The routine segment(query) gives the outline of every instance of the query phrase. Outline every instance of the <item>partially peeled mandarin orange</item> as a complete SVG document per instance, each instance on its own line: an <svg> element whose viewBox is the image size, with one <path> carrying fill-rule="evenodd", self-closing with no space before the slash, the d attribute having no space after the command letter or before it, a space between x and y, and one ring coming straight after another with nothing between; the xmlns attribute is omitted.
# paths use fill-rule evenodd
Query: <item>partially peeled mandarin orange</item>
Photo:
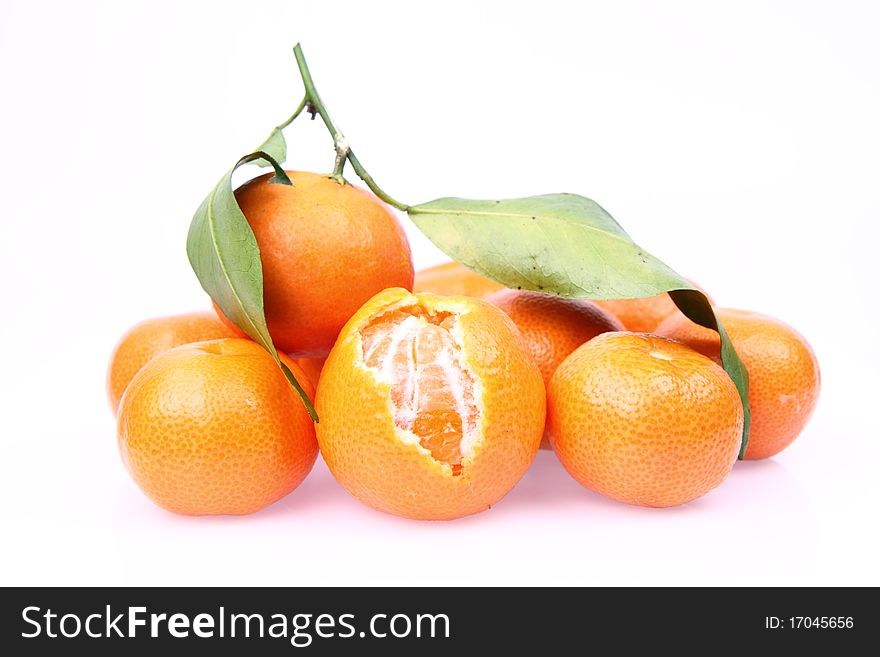
<svg viewBox="0 0 880 657"><path fill-rule="evenodd" d="M501 499L519 480L535 456L544 429L545 397L542 376L525 351L518 329L505 314L487 302L468 297L442 297L431 294L416 295L399 288L382 291L365 304L344 327L322 370L315 403L321 421L316 426L322 455L335 478L357 499L379 510L415 519L451 519L482 511Z"/></svg>

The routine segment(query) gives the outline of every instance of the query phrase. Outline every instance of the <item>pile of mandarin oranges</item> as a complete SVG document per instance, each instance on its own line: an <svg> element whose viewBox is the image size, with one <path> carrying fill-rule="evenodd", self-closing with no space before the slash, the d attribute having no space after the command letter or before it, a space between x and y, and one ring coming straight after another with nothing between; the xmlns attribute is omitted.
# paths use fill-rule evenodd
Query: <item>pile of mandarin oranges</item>
<svg viewBox="0 0 880 657"><path fill-rule="evenodd" d="M315 405L317 424L271 355L224 317L219 309L149 320L130 328L115 348L109 365L108 388L123 463L138 486L153 502L172 512L191 515L253 513L291 493L309 475L319 451L336 480L355 498L376 509L412 519L454 519L488 509L515 487L542 447L553 450L567 472L586 488L621 502L651 507L678 506L704 495L723 482L738 460L745 416L736 387L721 367L718 334L688 321L666 293L649 299L583 301L506 288L458 264L449 263L414 273L407 237L396 216L370 192L324 175L289 171L293 186L271 184L267 175L241 185L235 196L261 248L266 323L278 352ZM816 357L803 337L781 321L753 312L716 308L750 376L751 429L745 459L767 459L789 446L803 429L816 404L821 382Z"/></svg>

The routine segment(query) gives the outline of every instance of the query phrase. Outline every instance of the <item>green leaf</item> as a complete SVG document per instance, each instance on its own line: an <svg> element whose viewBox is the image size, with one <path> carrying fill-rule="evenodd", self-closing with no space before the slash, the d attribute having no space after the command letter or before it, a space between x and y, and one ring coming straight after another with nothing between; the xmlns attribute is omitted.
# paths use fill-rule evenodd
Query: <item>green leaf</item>
<svg viewBox="0 0 880 657"><path fill-rule="evenodd" d="M739 390L745 414L744 429L740 457L745 453L749 431L748 374L704 294L657 258L637 245L607 211L590 199L575 194L550 194L526 198L499 200L475 200L456 198L443 198L410 207L408 213L415 224L445 253L462 264L508 287L542 292L577 299L645 298L669 291L677 305L692 321L717 331L720 335L723 367Z"/></svg>
<svg viewBox="0 0 880 657"><path fill-rule="evenodd" d="M287 147L285 138L282 131L282 127L278 126L271 132L269 136L257 150L259 152L267 153L276 163L283 163L287 158ZM255 163L261 166L271 165L271 163L264 159Z"/></svg>
<svg viewBox="0 0 880 657"><path fill-rule="evenodd" d="M281 361L267 328L263 302L263 279L259 248L255 237L235 198L232 188L232 176L238 167L251 162L262 162L275 168L275 183L292 185L285 172L271 155L263 151L258 151L242 157L221 179L201 204L193 217L187 240L187 254L192 267L202 286L228 319L266 349L273 357L301 398L313 420L317 421L317 416L309 398L290 370Z"/></svg>

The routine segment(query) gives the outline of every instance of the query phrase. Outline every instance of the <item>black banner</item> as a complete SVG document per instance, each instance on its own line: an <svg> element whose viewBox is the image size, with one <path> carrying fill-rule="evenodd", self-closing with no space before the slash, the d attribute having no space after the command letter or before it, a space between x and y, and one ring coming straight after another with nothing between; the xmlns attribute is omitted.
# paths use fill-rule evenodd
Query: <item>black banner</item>
<svg viewBox="0 0 880 657"><path fill-rule="evenodd" d="M5 654L63 654L75 648L91 655L108 655L139 647L161 650L163 655L191 655L195 649L216 654L292 654L303 650L311 654L351 654L367 649L389 654L438 654L450 650L500 650L590 653L609 646L619 651L646 648L705 653L730 648L769 648L852 649L877 636L878 607L871 589L576 589L516 588L498 589L426 588L350 589L240 588L207 589L121 588L34 589L2 589L2 645Z"/></svg>

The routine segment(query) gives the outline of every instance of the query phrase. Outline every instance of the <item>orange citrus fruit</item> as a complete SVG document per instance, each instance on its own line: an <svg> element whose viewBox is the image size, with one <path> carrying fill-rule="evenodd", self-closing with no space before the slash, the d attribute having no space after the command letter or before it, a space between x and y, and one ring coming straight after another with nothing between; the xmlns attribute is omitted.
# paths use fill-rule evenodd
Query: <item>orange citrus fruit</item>
<svg viewBox="0 0 880 657"><path fill-rule="evenodd" d="M293 186L269 183L274 174L267 174L245 183L234 192L239 205L253 231L260 249L264 286L264 305L269 332L277 349L297 357L322 357L327 354L343 325L360 306L376 293L388 287L412 288L413 268L409 245L402 226L389 208L370 192L347 183L341 184L327 176L304 172L288 171Z"/></svg>
<svg viewBox="0 0 880 657"><path fill-rule="evenodd" d="M813 350L804 338L791 327L771 317L748 311L728 309L716 309L716 313L730 336L733 345L749 373L749 401L751 416L751 425L745 459L760 459L774 456L792 443L805 427L817 403L821 385L820 370ZM682 315L665 320L656 331L660 334L685 344L720 363L720 341L716 332L693 323Z"/></svg>
<svg viewBox="0 0 880 657"><path fill-rule="evenodd" d="M418 293L427 292L445 296L468 296L480 298L484 298L493 293L504 288L502 285L454 261L427 268L416 272L413 285L413 291Z"/></svg>
<svg viewBox="0 0 880 657"><path fill-rule="evenodd" d="M470 297L444 297L389 288L372 298L347 322L325 364L318 388L316 405L320 420L317 429L321 452L334 477L357 499L379 510L413 519L451 519L482 511L502 498L521 478L536 454L544 427L545 393L540 373L526 352L514 323L501 311L487 302Z"/></svg>
<svg viewBox="0 0 880 657"><path fill-rule="evenodd" d="M115 413L125 389L138 370L155 356L174 347L193 342L231 337L236 334L227 327L212 313L205 311L152 319L139 323L126 332L115 347L108 366L107 385L108 397L111 408Z"/></svg>
<svg viewBox="0 0 880 657"><path fill-rule="evenodd" d="M596 304L612 314L624 325L627 331L653 333L661 322L671 316L684 316L666 292L652 297L637 299L625 299L595 300ZM696 288L705 293L703 289L690 281Z"/></svg>
<svg viewBox="0 0 880 657"><path fill-rule="evenodd" d="M552 379L548 396L548 421L553 447L566 470L582 485L611 498L636 505L662 507L678 505L700 497L721 484L733 467L742 441L743 409L736 387L723 369L710 359L678 343L657 336L624 332L602 334L578 348L558 367Z"/></svg>
<svg viewBox="0 0 880 657"><path fill-rule="evenodd" d="M223 339L183 345L158 355L137 373L123 395L118 414L118 443L123 462L138 486L151 500L166 510L187 515L252 513L285 496L300 484L311 469L318 452L314 429L304 405L271 356L255 342L241 339ZM289 358L281 356L310 397L314 392L304 373Z"/></svg>

